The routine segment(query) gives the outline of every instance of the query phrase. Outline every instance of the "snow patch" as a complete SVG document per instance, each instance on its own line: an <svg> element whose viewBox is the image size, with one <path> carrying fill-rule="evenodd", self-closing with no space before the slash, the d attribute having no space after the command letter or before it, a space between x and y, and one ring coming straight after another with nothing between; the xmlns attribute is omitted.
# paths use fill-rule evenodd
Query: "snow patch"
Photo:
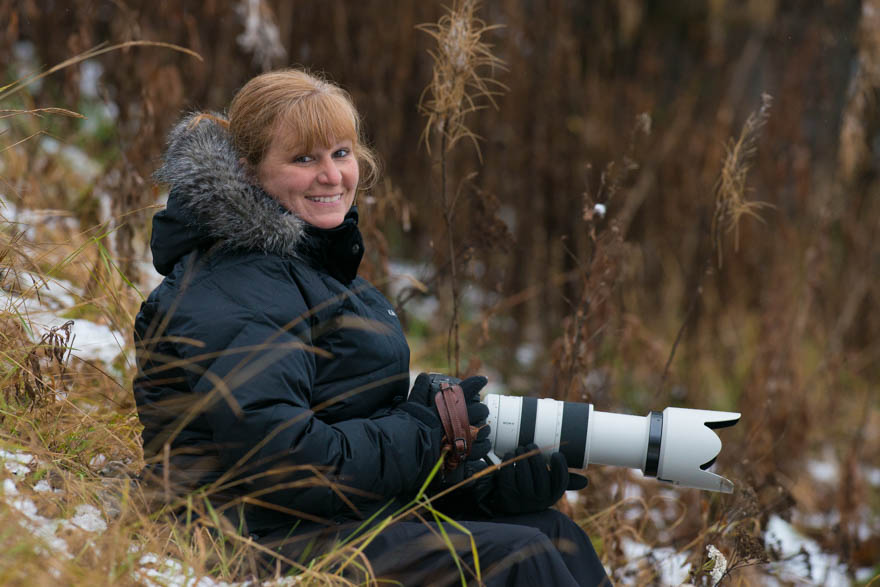
<svg viewBox="0 0 880 587"><path fill-rule="evenodd" d="M37 513L37 508L33 501L28 498L19 498L8 502L12 507L20 512L26 518L20 522L24 528L48 547L53 553L61 555L67 558L71 557L66 541L56 535L57 529L71 527L69 523L65 520L45 518Z"/></svg>
<svg viewBox="0 0 880 587"><path fill-rule="evenodd" d="M4 468L14 475L26 475L32 471L27 465L31 464L34 460L33 456L25 453L15 452L8 452L0 449L0 460L4 461Z"/></svg>
<svg viewBox="0 0 880 587"><path fill-rule="evenodd" d="M538 345L531 343L522 343L515 351L516 362L524 366L531 366L537 359L540 352Z"/></svg>
<svg viewBox="0 0 880 587"><path fill-rule="evenodd" d="M781 560L770 564L769 569L783 581L798 582L806 582L827 587L844 587L851 584L846 574L846 566L834 555L822 552L818 543L801 535L793 526L774 514L769 520L765 532L765 542L769 550L777 552Z"/></svg>
<svg viewBox="0 0 880 587"><path fill-rule="evenodd" d="M690 563L687 563L688 553L684 552L680 553L671 548L664 547L655 549L653 553L661 584L665 585L676 586L680 585L686 581L689 575L691 568Z"/></svg>
<svg viewBox="0 0 880 587"><path fill-rule="evenodd" d="M17 488L14 482L10 479L4 479L2 485L4 495L9 496L15 496L19 493Z"/></svg>
<svg viewBox="0 0 880 587"><path fill-rule="evenodd" d="M85 359L98 359L109 366L124 349L124 336L104 325L80 319L75 321L72 331L75 336L73 353Z"/></svg>
<svg viewBox="0 0 880 587"><path fill-rule="evenodd" d="M807 471L817 482L831 484L836 482L839 478L839 469L837 463L827 460L823 461L811 459L806 462Z"/></svg>
<svg viewBox="0 0 880 587"><path fill-rule="evenodd" d="M107 528L106 522L102 519L101 512L95 507L88 504L81 504L76 506L75 515L71 518L70 522L74 525L88 532L104 532Z"/></svg>
<svg viewBox="0 0 880 587"><path fill-rule="evenodd" d="M634 584L634 579L638 574L640 561L647 560L657 573L656 584L667 586L677 586L682 584L688 577L692 566L687 561L689 552L678 552L674 549L666 547L656 548L647 545L624 537L620 542L620 546L628 563L615 571L615 580L620 584Z"/></svg>
<svg viewBox="0 0 880 587"><path fill-rule="evenodd" d="M868 483L873 486L876 487L880 486L880 468L876 467L864 467L864 475Z"/></svg>
<svg viewBox="0 0 880 587"><path fill-rule="evenodd" d="M33 490L36 492L51 492L54 490L49 483L45 480L40 480L34 485Z"/></svg>
<svg viewBox="0 0 880 587"><path fill-rule="evenodd" d="M198 577L194 569L184 565L180 562L170 558L162 558L152 553L148 553L140 558L139 563L143 567L134 572L138 580L149 587L230 587L229 583L218 581L206 576ZM147 565L152 565L156 568L143 568Z"/></svg>

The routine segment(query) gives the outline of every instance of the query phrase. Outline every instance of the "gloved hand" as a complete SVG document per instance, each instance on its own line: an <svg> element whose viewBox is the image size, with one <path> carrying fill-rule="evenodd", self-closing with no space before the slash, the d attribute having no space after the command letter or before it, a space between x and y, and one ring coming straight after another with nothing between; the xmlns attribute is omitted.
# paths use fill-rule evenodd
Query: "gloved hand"
<svg viewBox="0 0 880 587"><path fill-rule="evenodd" d="M493 513L487 504L494 487L494 478L495 472L477 477L476 476L491 465L485 460L473 460L469 459L460 464L458 468L452 473L455 475L446 474L444 478L438 479L432 484L429 493L436 494L457 484L464 479L468 481L447 494L434 499L433 503L436 508L451 516L465 515L476 517L492 517Z"/></svg>
<svg viewBox="0 0 880 587"><path fill-rule="evenodd" d="M434 453L434 463L439 458L442 447L443 426L438 414L434 408L428 404L427 399L429 392L429 380L427 374L421 373L416 379L407 400L396 407L400 409L427 426L431 429L432 449Z"/></svg>
<svg viewBox="0 0 880 587"><path fill-rule="evenodd" d="M488 466L481 461L491 449L490 430L486 422L489 412L488 407L480 402L479 392L487 384L487 378L480 376L469 377L463 381L447 375L421 373L417 378L407 400L419 406L428 406L437 416L435 398L441 387L441 383L446 382L459 385L462 389L469 425L478 429L473 436L467 458L452 470L444 468L433 484L432 491L437 492L460 482Z"/></svg>
<svg viewBox="0 0 880 587"><path fill-rule="evenodd" d="M480 376L473 376L461 381L455 378L447 376L441 376L446 380L460 385L467 403L468 418L470 425L480 428L472 444L468 460L479 460L486 456L491 449L491 444L489 438L489 428L486 422L489 412L488 407L480 402L479 392L488 382L487 378ZM435 404L433 400L436 389L432 389L431 381L438 376L420 373L417 377L407 400L421 406L429 407L436 414Z"/></svg>
<svg viewBox="0 0 880 587"><path fill-rule="evenodd" d="M586 487L588 482L586 477L576 474L569 474L566 459L562 453L556 452L551 455L549 466L535 444L528 444L504 455L504 462L532 451L537 451L533 455L502 466L494 475L494 486L491 492L486 498L489 509L495 514L515 514L539 512L548 508L558 501L566 490L577 490Z"/></svg>

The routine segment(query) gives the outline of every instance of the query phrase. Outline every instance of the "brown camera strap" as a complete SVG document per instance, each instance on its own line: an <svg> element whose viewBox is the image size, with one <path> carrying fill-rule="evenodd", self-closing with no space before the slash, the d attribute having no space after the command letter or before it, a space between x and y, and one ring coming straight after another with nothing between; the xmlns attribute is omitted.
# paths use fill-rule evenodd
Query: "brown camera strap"
<svg viewBox="0 0 880 587"><path fill-rule="evenodd" d="M445 468L450 471L456 468L469 455L473 440L473 432L470 426L467 410L467 406L463 391L459 385L443 381L440 385L440 391L434 395L434 401L445 433L444 444L449 446L449 454L445 463Z"/></svg>

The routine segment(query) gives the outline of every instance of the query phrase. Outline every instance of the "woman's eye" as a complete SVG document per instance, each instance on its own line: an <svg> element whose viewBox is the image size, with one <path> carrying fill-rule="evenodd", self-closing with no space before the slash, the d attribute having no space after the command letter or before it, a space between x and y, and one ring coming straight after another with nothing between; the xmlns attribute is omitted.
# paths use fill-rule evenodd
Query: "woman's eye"
<svg viewBox="0 0 880 587"><path fill-rule="evenodd" d="M350 152L350 149L346 148L342 148L334 152L334 157L339 158L347 156Z"/></svg>
<svg viewBox="0 0 880 587"><path fill-rule="evenodd" d="M307 163L312 161L315 159L311 156L307 155L301 155L296 157L292 160L296 163Z"/></svg>

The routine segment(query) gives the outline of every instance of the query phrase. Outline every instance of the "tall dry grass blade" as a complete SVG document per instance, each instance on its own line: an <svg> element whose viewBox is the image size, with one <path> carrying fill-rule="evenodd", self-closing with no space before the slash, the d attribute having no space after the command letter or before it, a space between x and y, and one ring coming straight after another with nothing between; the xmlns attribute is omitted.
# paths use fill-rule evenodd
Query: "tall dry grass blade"
<svg viewBox="0 0 880 587"><path fill-rule="evenodd" d="M44 107L46 108L41 108L26 110L0 109L0 119L3 119L23 115L30 115L40 117L45 114L52 115L58 115L76 118L85 118L85 116L77 112L57 107Z"/></svg>
<svg viewBox="0 0 880 587"><path fill-rule="evenodd" d="M167 48L187 54L203 62L201 55L189 49L174 44L155 41L129 41L108 46L101 44L53 66L44 72L32 74L14 82L0 89L0 100L5 100L37 81L56 72L91 58L110 52L130 47L141 46L151 46Z"/></svg>
<svg viewBox="0 0 880 587"><path fill-rule="evenodd" d="M702 266L684 318L673 342L660 379L659 390L665 385L675 354L702 294L704 277L710 270L713 259L717 259L718 268L723 265L723 233L733 231L735 236L735 250L738 250L740 220L746 215L762 220L757 211L772 204L747 200L747 192L746 181L762 130L768 121L772 104L772 96L762 92L760 108L748 116L737 139L731 138L728 142L725 156L715 188L715 208L711 225L711 241L710 250Z"/></svg>
<svg viewBox="0 0 880 587"><path fill-rule="evenodd" d="M739 225L744 216L750 216L763 222L759 212L762 208L773 207L770 203L748 200L746 182L762 131L769 117L772 104L772 96L764 92L761 97L762 103L759 109L749 115L737 139L729 139L726 149L726 154L715 190L716 196L715 210L712 221L713 246L715 250L719 269L723 262L723 249L721 241L724 232L734 232L734 250L739 251Z"/></svg>

